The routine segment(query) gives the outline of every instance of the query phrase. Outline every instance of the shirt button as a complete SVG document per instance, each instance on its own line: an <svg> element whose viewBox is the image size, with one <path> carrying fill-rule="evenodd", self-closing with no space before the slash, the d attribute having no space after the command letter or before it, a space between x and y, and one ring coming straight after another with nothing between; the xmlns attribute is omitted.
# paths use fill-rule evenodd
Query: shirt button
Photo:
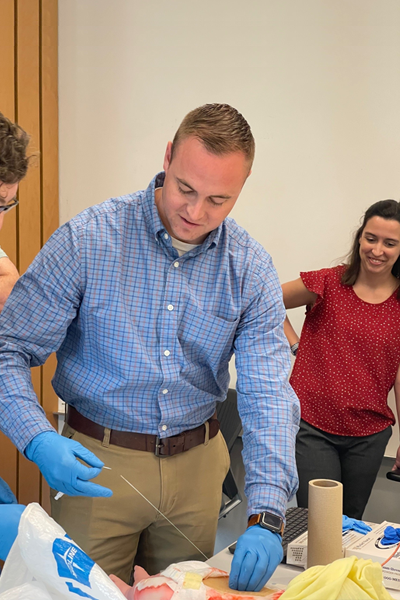
<svg viewBox="0 0 400 600"><path fill-rule="evenodd" d="M162 425L161 429L164 431L168 430L167 429L167 425L163 424L165 425Z"/></svg>
<svg viewBox="0 0 400 600"><path fill-rule="evenodd" d="M167 307L168 310L171 311L175 308L174 307L172 304L169 304Z"/></svg>
<svg viewBox="0 0 400 600"><path fill-rule="evenodd" d="M169 350L165 350L164 353L165 356L169 356L170 355L170 351Z"/></svg>
<svg viewBox="0 0 400 600"><path fill-rule="evenodd" d="M162 392L164 395L168 393L168 389L163 389Z"/></svg>
<svg viewBox="0 0 400 600"><path fill-rule="evenodd" d="M177 261L175 262L174 263L174 267L177 268L179 267L179 262Z"/></svg>
<svg viewBox="0 0 400 600"><path fill-rule="evenodd" d="M169 236L166 232L164 235L164 239L168 240L169 238Z"/></svg>

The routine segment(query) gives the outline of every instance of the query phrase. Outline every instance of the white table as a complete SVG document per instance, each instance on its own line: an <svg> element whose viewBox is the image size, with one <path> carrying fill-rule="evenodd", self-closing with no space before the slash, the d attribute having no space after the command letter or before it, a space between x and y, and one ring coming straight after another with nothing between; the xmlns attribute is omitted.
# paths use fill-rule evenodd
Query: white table
<svg viewBox="0 0 400 600"><path fill-rule="evenodd" d="M270 585L287 586L290 581L297 575L303 571L303 569L284 564L280 564L269 581ZM220 552L209 559L207 562L210 566L230 572L230 567L232 559L232 555L226 547L225 549ZM395 600L400 600L400 591L389 589L387 590Z"/></svg>

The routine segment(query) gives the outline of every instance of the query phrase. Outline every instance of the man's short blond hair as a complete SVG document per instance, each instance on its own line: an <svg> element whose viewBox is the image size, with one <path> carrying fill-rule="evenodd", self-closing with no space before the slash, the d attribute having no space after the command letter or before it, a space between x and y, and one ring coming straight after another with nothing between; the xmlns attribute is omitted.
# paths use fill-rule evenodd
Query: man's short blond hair
<svg viewBox="0 0 400 600"><path fill-rule="evenodd" d="M194 136L202 142L207 151L213 154L220 155L236 152L242 152L249 163L249 170L254 160L255 148L255 142L249 125L245 118L234 108L227 104L206 104L193 110L186 115L178 129L173 140L171 152L171 160L176 149L180 142L187 137Z"/></svg>

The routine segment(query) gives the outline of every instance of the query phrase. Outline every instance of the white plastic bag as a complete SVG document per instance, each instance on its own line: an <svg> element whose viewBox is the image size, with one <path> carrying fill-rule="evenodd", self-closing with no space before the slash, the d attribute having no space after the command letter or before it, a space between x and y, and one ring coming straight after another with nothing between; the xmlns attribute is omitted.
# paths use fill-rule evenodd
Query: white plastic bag
<svg viewBox="0 0 400 600"><path fill-rule="evenodd" d="M5 592L0 595L0 600L52 600L52 598L46 590L45 586L36 581L32 583L26 583L20 586L12 588Z"/></svg>
<svg viewBox="0 0 400 600"><path fill-rule="evenodd" d="M65 600L124 600L124 596L99 566L70 539L62 528L37 504L33 503L27 506L21 517L18 534L7 559L0 578L0 600Z"/></svg>

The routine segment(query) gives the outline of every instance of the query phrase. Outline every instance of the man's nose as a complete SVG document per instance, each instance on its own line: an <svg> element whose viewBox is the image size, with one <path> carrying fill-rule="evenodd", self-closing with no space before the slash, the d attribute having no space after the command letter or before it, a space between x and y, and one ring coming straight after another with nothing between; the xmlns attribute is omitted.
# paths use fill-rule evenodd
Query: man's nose
<svg viewBox="0 0 400 600"><path fill-rule="evenodd" d="M204 213L204 204L203 200L199 199L197 199L193 201L188 203L187 210L188 215L193 222L201 220L202 217Z"/></svg>

